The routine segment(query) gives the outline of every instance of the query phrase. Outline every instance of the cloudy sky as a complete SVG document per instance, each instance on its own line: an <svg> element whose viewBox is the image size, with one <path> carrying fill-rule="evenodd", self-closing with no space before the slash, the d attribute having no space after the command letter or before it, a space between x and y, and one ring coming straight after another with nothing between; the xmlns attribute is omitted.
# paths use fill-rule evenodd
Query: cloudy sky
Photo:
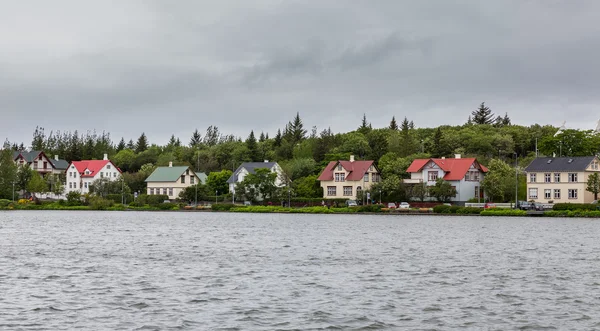
<svg viewBox="0 0 600 331"><path fill-rule="evenodd" d="M136 138L144 130L152 143L164 143L172 133L186 142L195 128L203 132L210 125L217 125L222 132L246 137L251 129L273 133L299 112L307 127L330 128L336 132L356 129L364 112L375 127L387 126L392 116L409 118L421 127L463 123L482 100L498 115L507 112L515 123L529 125L534 123L560 125L566 119L567 127L592 129L600 116L600 22L600 0L540 0L466 1L343 0L163 1L0 0L0 138L29 143L36 124L49 130L109 131L114 140Z"/></svg>

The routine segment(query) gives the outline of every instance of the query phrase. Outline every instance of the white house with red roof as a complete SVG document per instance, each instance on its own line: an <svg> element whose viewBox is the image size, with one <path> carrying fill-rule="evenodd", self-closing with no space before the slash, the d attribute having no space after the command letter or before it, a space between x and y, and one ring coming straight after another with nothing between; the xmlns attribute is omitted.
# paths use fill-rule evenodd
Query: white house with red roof
<svg viewBox="0 0 600 331"><path fill-rule="evenodd" d="M349 161L344 160L332 161L325 168L318 178L323 189L324 199L355 199L358 192L369 188L373 184L381 181L380 171L375 165L373 160L357 161L352 154Z"/></svg>
<svg viewBox="0 0 600 331"><path fill-rule="evenodd" d="M104 160L90 160L74 161L70 163L66 171L66 180L65 193L76 191L82 194L89 193L90 185L96 180L104 178L107 178L112 181L120 180L121 173L120 169L113 164L108 158L107 154L104 154Z"/></svg>
<svg viewBox="0 0 600 331"><path fill-rule="evenodd" d="M415 159L408 168L406 172L411 174L411 179L405 179L403 183L410 184L417 184L424 183L428 186L432 186L436 184L437 179L441 178L450 183L457 190L457 195L450 200L455 201L466 201L478 196L483 199L484 193L481 187L481 182L488 171L486 167L482 165L474 158L461 158L461 154L456 154L454 158L445 158Z"/></svg>

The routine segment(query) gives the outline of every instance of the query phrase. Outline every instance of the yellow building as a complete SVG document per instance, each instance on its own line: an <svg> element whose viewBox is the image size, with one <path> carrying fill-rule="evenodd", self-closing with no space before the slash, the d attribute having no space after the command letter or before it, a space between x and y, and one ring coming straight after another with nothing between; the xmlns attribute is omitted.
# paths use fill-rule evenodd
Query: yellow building
<svg viewBox="0 0 600 331"><path fill-rule="evenodd" d="M381 181L380 173L372 160L360 161L356 161L352 155L349 161L343 160L331 161L320 175L318 179L322 188L325 199L355 199L359 191L365 190L370 188L372 184Z"/></svg>
<svg viewBox="0 0 600 331"><path fill-rule="evenodd" d="M551 201L554 203L591 203L594 199L593 193L586 191L589 174L600 173L600 167L598 157L592 156L585 157L545 157L537 158L525 169L527 176L527 200L544 203Z"/></svg>

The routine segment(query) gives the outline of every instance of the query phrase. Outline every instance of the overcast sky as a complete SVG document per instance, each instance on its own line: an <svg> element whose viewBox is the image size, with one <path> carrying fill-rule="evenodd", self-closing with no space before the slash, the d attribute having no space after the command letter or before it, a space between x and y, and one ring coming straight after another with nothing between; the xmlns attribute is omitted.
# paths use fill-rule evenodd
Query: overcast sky
<svg viewBox="0 0 600 331"><path fill-rule="evenodd" d="M209 125L217 125L222 132L246 137L251 130L273 133L299 112L306 126L345 132L357 128L364 112L375 127L387 126L392 116L412 119L418 128L463 123L482 100L497 114L508 113L514 123L528 125L536 123L560 126L565 119L569 128L593 129L600 116L600 22L600 0L546 0L460 1L344 0L162 1L0 0L0 138L29 144L36 124L49 130L110 131L113 140L137 138L144 130L152 143L164 144L173 133L187 143L194 128L204 132Z"/></svg>

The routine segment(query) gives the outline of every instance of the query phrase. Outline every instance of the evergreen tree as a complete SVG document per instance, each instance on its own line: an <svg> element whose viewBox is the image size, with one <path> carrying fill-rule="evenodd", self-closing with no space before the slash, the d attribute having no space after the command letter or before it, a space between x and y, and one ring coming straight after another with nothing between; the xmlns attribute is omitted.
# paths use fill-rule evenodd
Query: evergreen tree
<svg viewBox="0 0 600 331"><path fill-rule="evenodd" d="M389 129L394 130L398 130L399 128L395 119L395 116L393 116L389 126Z"/></svg>
<svg viewBox="0 0 600 331"><path fill-rule="evenodd" d="M291 131L292 140L293 144L295 144L305 139L307 131L303 128L303 124L301 119L299 115L299 113L297 113L291 125L290 131Z"/></svg>
<svg viewBox="0 0 600 331"><path fill-rule="evenodd" d="M258 159L259 154L258 153L258 148L256 139L253 130L252 130L245 142L247 148L252 159L252 161L256 162L260 161Z"/></svg>
<svg viewBox="0 0 600 331"><path fill-rule="evenodd" d="M5 148L0 151L0 199L12 199L13 195L13 184L16 179L16 173L17 169L12 156L12 152L9 148Z"/></svg>
<svg viewBox="0 0 600 331"><path fill-rule="evenodd" d="M269 136L268 131L265 135L265 140L268 140L269 138Z"/></svg>
<svg viewBox="0 0 600 331"><path fill-rule="evenodd" d="M410 124L407 118L405 117L401 124L401 131L407 132L410 128Z"/></svg>
<svg viewBox="0 0 600 331"><path fill-rule="evenodd" d="M117 146L116 151L118 152L125 149L126 148L126 144L124 140L124 138L122 138Z"/></svg>
<svg viewBox="0 0 600 331"><path fill-rule="evenodd" d="M367 122L366 114L363 114L361 125L358 129L357 131L365 135L369 132L371 128L370 123Z"/></svg>
<svg viewBox="0 0 600 331"><path fill-rule="evenodd" d="M36 126L33 136L32 145L32 150L39 151L43 151L44 149L45 136L44 129L43 127Z"/></svg>
<svg viewBox="0 0 600 331"><path fill-rule="evenodd" d="M492 123L494 119L494 115L489 107L485 106L485 102L482 102L477 110L476 110L471 113L472 115L472 120L474 124L492 124Z"/></svg>
<svg viewBox="0 0 600 331"><path fill-rule="evenodd" d="M261 143L265 141L266 140L264 132L261 132L259 139L259 143L260 141Z"/></svg>
<svg viewBox="0 0 600 331"><path fill-rule="evenodd" d="M212 126L212 125L207 128L207 130L204 139L204 143L209 146L214 146L218 144L219 142L220 134L219 130L217 126Z"/></svg>
<svg viewBox="0 0 600 331"><path fill-rule="evenodd" d="M280 129L279 128L274 139L274 147L280 147L282 142L282 134Z"/></svg>
<svg viewBox="0 0 600 331"><path fill-rule="evenodd" d="M139 154L147 150L148 148L148 141L146 136L145 133L142 133L138 139L136 144L135 147L135 152Z"/></svg>
<svg viewBox="0 0 600 331"><path fill-rule="evenodd" d="M468 120L466 124L467 125L472 125L473 124L471 116L469 114Z"/></svg>
<svg viewBox="0 0 600 331"><path fill-rule="evenodd" d="M132 139L130 139L129 142L128 142L126 147L128 148L126 149L135 150L135 145Z"/></svg>
<svg viewBox="0 0 600 331"><path fill-rule="evenodd" d="M438 127L435 132L434 134L433 141L433 152L432 157L437 158L444 156L445 156L445 152L443 151L442 144L442 133L440 128Z"/></svg>
<svg viewBox="0 0 600 331"><path fill-rule="evenodd" d="M201 142L201 135L198 130L199 129L195 129L190 140L190 147L196 148Z"/></svg>
<svg viewBox="0 0 600 331"><path fill-rule="evenodd" d="M511 124L511 119L509 118L507 113L505 113L505 115L503 119L502 118L502 122L503 126L510 126Z"/></svg>
<svg viewBox="0 0 600 331"><path fill-rule="evenodd" d="M415 128L414 124L415 123L411 120L409 124L409 127L411 130Z"/></svg>

